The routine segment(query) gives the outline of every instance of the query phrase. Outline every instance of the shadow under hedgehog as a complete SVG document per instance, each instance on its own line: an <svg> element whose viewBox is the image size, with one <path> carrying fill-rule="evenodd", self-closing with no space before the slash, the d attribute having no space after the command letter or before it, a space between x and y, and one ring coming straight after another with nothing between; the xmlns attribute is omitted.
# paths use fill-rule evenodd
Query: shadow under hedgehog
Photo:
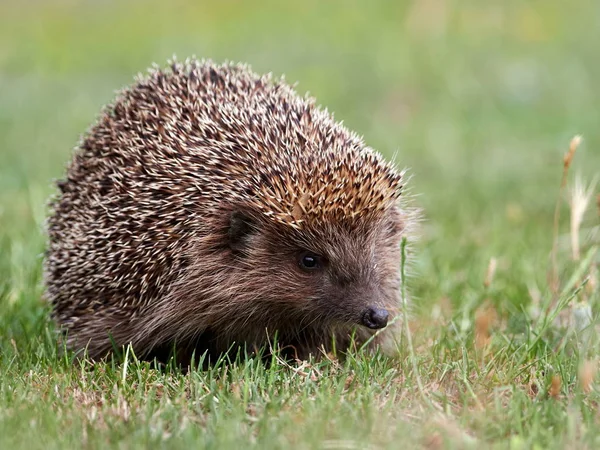
<svg viewBox="0 0 600 450"><path fill-rule="evenodd" d="M401 314L400 242L414 223L414 212L401 197L404 172L400 172L308 97L301 97L282 80L255 74L247 66L190 60L162 69L156 67L120 93L83 138L51 204L52 212L48 221L49 244L45 261L46 298L52 303L54 317L62 331L67 348L100 360L117 347L131 344L137 356L147 360L176 345L179 362L185 364L193 351L214 358L234 346L262 347L276 336L280 346L291 349L298 359L335 349L345 351L355 340L362 343ZM368 344L394 354L401 320L396 320Z"/></svg>

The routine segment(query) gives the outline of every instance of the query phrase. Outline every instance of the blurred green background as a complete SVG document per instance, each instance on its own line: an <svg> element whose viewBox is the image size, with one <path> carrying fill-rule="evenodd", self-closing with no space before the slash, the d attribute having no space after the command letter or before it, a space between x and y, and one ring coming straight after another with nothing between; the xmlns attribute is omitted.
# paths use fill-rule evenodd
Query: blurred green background
<svg viewBox="0 0 600 450"><path fill-rule="evenodd" d="M557 194L563 153L575 132L586 137L575 166L588 179L600 168L599 95L596 83L600 76L600 2L581 0L569 2L554 0L486 2L471 0L431 0L396 2L238 1L201 2L105 1L33 1L0 3L0 228L2 289L14 306L18 299L39 299L39 271L46 198L53 192L52 181L61 176L75 144L113 94L154 62L162 65L173 55L249 62L256 71L283 74L303 92L308 91L351 128L364 136L370 145L412 170L411 189L425 214L413 288L424 306L444 295L462 296L461 285L471 272L481 278L490 255L504 258L505 267L523 264L523 269L507 274L506 287L524 290L526 277L544 278L551 237L551 217ZM16 317L26 324L22 309Z"/></svg>

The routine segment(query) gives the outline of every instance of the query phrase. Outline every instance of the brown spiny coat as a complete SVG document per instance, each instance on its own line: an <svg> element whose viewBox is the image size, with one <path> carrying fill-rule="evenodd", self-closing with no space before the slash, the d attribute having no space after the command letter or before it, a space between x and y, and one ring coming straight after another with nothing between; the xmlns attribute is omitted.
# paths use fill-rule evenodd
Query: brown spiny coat
<svg viewBox="0 0 600 450"><path fill-rule="evenodd" d="M49 246L45 263L45 281L56 321L64 331L69 349L86 350L93 359L109 354L113 344L119 346L131 343L138 356L149 356L175 344L185 350L219 354L235 344L264 345L277 333L280 345L289 346L302 358L329 347L335 337L339 349L349 345L348 336L356 329L361 340L373 333L362 325L378 328L387 322L379 313L377 325L365 317L365 311L388 311L391 317L399 314L400 257L399 242L414 219L401 200L402 174L309 98L301 98L284 81L256 75L246 66L192 60L163 70L156 68L118 96L83 139L54 200L48 226ZM386 340L376 339L389 350L393 333Z"/></svg>

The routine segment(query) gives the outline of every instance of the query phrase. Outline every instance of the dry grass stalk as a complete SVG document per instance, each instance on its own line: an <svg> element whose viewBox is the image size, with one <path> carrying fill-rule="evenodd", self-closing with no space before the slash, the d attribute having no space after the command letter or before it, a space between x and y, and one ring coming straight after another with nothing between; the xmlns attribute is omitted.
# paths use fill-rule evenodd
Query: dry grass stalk
<svg viewBox="0 0 600 450"><path fill-rule="evenodd" d="M593 387L593 383L597 370L597 364L595 361L585 360L581 365L579 369L579 381L581 389L584 393L588 393L592 391Z"/></svg>
<svg viewBox="0 0 600 450"><path fill-rule="evenodd" d="M573 159L574 155L582 140L582 138L580 135L576 135L571 139L568 152L564 155L563 164L564 168L563 177L563 184L566 180L566 173Z"/></svg>
<svg viewBox="0 0 600 450"><path fill-rule="evenodd" d="M557 256L559 224L560 214L560 201L567 182L568 171L577 149L581 143L582 139L581 135L576 135L571 139L569 148L563 159L563 170L560 188L555 208L554 216L553 235L553 242L551 258L552 264L552 269L550 281L550 287L555 296L557 296L559 291L559 282Z"/></svg>
<svg viewBox="0 0 600 450"><path fill-rule="evenodd" d="M493 280L496 271L497 265L497 259L492 257L489 262L486 274L484 281L484 286L487 290L489 288Z"/></svg>
<svg viewBox="0 0 600 450"><path fill-rule="evenodd" d="M18 355L19 354L16 342L13 337L12 339L11 337L10 341L11 345L12 346L15 353L16 354Z"/></svg>
<svg viewBox="0 0 600 450"><path fill-rule="evenodd" d="M486 347L491 342L491 333L492 327L496 320L497 315L495 310L490 304L483 304L475 313L475 346L479 349Z"/></svg>
<svg viewBox="0 0 600 450"><path fill-rule="evenodd" d="M580 258L580 244L579 233L584 216L594 192L597 181L595 178L587 188L583 183L580 177L577 177L574 185L570 192L569 202L571 211L570 222L570 231L572 254L573 260L578 261Z"/></svg>
<svg viewBox="0 0 600 450"><path fill-rule="evenodd" d="M552 378L548 393L549 396L556 399L560 396L561 386L561 379L559 375L554 375Z"/></svg>

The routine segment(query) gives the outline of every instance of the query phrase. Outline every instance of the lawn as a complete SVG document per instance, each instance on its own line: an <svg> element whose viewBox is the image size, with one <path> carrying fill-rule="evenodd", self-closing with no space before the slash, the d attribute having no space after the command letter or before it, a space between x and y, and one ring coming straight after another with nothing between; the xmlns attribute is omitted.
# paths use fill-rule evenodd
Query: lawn
<svg viewBox="0 0 600 450"><path fill-rule="evenodd" d="M553 0L489 2L470 0L279 2L39 1L0 3L0 448L330 448L598 448L600 444L600 395L597 389L599 289L600 201L593 177L600 176L600 57L600 5L592 0ZM424 211L418 240L412 242L407 287L413 302L409 328L412 346L404 339L398 360L353 351L344 361L331 358L289 365L276 360L267 365L255 360L218 365L206 371L157 370L129 355L124 361L92 365L75 363L59 351L42 293L41 269L46 203L79 138L114 94L153 62L163 64L173 55L249 62L256 71L282 74L315 97L376 149L410 170L413 201ZM575 183L591 194L580 225L570 227L570 215L583 201ZM576 134L584 136L573 157L562 189L563 157ZM573 254L573 233L578 234L579 256ZM555 224L555 204L561 213Z"/></svg>

